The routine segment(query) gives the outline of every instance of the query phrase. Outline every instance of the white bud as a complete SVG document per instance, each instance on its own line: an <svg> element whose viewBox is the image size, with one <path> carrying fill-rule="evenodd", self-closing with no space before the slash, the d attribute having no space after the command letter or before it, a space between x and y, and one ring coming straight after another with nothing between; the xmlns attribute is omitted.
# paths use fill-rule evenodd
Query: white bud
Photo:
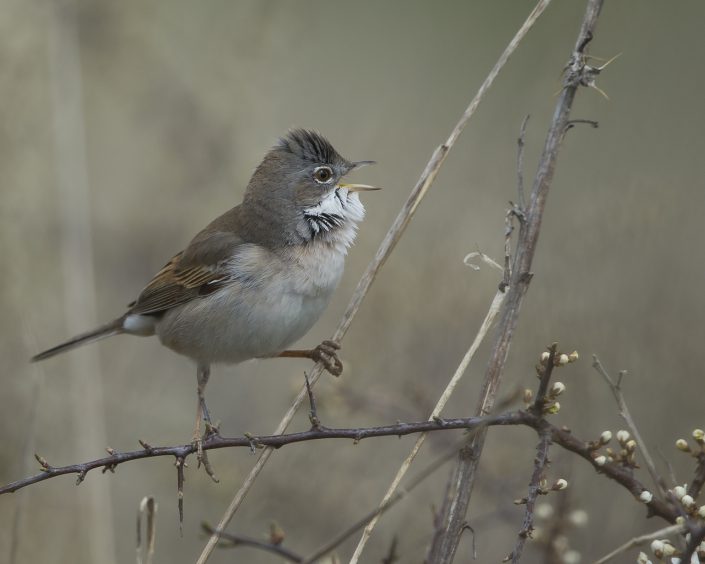
<svg viewBox="0 0 705 564"><path fill-rule="evenodd" d="M676 517L675 522L676 524L680 525L684 525L686 522L685 517L681 516Z"/></svg>
<svg viewBox="0 0 705 564"><path fill-rule="evenodd" d="M567 488L568 484L567 480L561 478L561 479L556 480L556 481L553 487L554 490L563 490Z"/></svg>
<svg viewBox="0 0 705 564"><path fill-rule="evenodd" d="M548 360L550 356L550 353L548 352L543 352L540 356L540 362L543 364L545 364Z"/></svg>
<svg viewBox="0 0 705 564"><path fill-rule="evenodd" d="M692 436L696 441L701 442L705 439L705 432L701 429L697 428L693 430L692 435Z"/></svg>
<svg viewBox="0 0 705 564"><path fill-rule="evenodd" d="M613 436L611 431L607 430L601 433L600 437L600 441L602 444L606 444L610 442Z"/></svg>
<svg viewBox="0 0 705 564"><path fill-rule="evenodd" d="M637 444L635 440L633 439L631 439L626 442L625 446L628 451L634 451L636 448Z"/></svg>
<svg viewBox="0 0 705 564"><path fill-rule="evenodd" d="M680 498L680 500L684 507L689 508L696 504L695 503L693 497L687 494Z"/></svg>
<svg viewBox="0 0 705 564"><path fill-rule="evenodd" d="M653 498L653 494L647 490L643 490L645 491L642 491L639 497L640 501L647 504L651 502Z"/></svg>
<svg viewBox="0 0 705 564"><path fill-rule="evenodd" d="M644 552L640 552L637 559L637 564L652 564L652 563L648 558L648 557Z"/></svg>
<svg viewBox="0 0 705 564"><path fill-rule="evenodd" d="M671 543L666 540L664 541L663 554L665 556L671 556L676 553L675 552L675 548Z"/></svg>
<svg viewBox="0 0 705 564"><path fill-rule="evenodd" d="M568 355L566 354L560 354L558 360L558 364L561 365L565 365L569 363L570 359Z"/></svg>
<svg viewBox="0 0 705 564"><path fill-rule="evenodd" d="M682 486L675 486L672 491L675 497L679 500L680 500L687 494L687 490L686 487Z"/></svg>
<svg viewBox="0 0 705 564"><path fill-rule="evenodd" d="M565 391L566 387L562 382L558 381L552 385L552 387L549 393L553 396L557 396L561 394Z"/></svg>
<svg viewBox="0 0 705 564"><path fill-rule="evenodd" d="M686 440L682 439L678 439L675 444L676 444L676 448L684 452L689 452L690 448Z"/></svg>
<svg viewBox="0 0 705 564"><path fill-rule="evenodd" d="M580 553L575 550L569 550L563 554L563 564L577 564L581 561L581 557Z"/></svg>
<svg viewBox="0 0 705 564"><path fill-rule="evenodd" d="M652 542L650 546L651 550L654 554L660 558L663 555L664 543L662 540L657 539L653 541Z"/></svg>
<svg viewBox="0 0 705 564"><path fill-rule="evenodd" d="M607 457L603 455L600 455L594 459L595 464L596 464L599 466L603 466L607 461Z"/></svg>
<svg viewBox="0 0 705 564"><path fill-rule="evenodd" d="M575 362L579 359L579 355L578 351L573 351L573 352L569 354L569 358L570 362Z"/></svg>
<svg viewBox="0 0 705 564"><path fill-rule="evenodd" d="M621 443L624 443L629 440L630 436L629 432L625 430L619 430L616 435L617 440Z"/></svg>
<svg viewBox="0 0 705 564"><path fill-rule="evenodd" d="M536 506L535 513L538 518L543 519L548 519L553 515L554 511L553 507L548 503L543 503Z"/></svg>
<svg viewBox="0 0 705 564"><path fill-rule="evenodd" d="M698 513L699 517L705 519L705 505L699 507Z"/></svg>

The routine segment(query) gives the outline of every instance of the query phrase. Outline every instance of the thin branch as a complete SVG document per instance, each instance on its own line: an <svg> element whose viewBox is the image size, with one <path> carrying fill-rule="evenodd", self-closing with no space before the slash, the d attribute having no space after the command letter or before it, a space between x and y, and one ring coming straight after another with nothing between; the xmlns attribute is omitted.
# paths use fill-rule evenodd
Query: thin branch
<svg viewBox="0 0 705 564"><path fill-rule="evenodd" d="M587 44L591 41L603 0L588 0L586 10L574 49L564 75L563 88L559 97L535 177L529 204L525 214L526 220L522 223L518 239L515 262L510 285L500 318L499 326L488 363L476 413L482 415L492 412L510 346L517 324L519 313L532 276L531 267L535 253L550 185L552 181L560 148L578 87L593 82L596 75L593 68L587 65L584 54ZM429 558L435 564L450 564L454 558L470 500L478 466L486 436L486 429L481 429L470 438L466 449L462 449L455 475L454 496L443 518L445 529L434 537Z"/></svg>
<svg viewBox="0 0 705 564"><path fill-rule="evenodd" d="M519 209L524 212L526 205L525 201L524 180L524 159L525 137L527 124L530 117L528 114L522 122L519 136L517 140L517 181L518 203Z"/></svg>
<svg viewBox="0 0 705 564"><path fill-rule="evenodd" d="M667 487L662 477L657 471L653 460L639 431L637 426L632 417L621 389L621 380L624 373L620 373L619 381L614 382L600 361L597 355L593 355L593 361L592 366L604 379L608 385L615 399L619 409L619 414L624 420L630 431L637 443L637 445L642 454L647 469L660 495L663 499L667 499Z"/></svg>
<svg viewBox="0 0 705 564"><path fill-rule="evenodd" d="M348 439L356 443L366 438L390 436L402 436L416 433L452 429L470 429L489 424L495 424L503 418L508 422L511 418L508 413L503 416L442 419L409 423L399 423L392 425L364 428L349 428L335 429L321 426L302 432L264 436L247 435L242 437L228 438L213 434L202 442L203 451L233 447L258 448L267 447L277 449L285 445L314 440L333 439ZM197 452L197 446L193 443L175 446L155 447L141 441L144 448L140 450L125 452L112 451L109 456L82 463L63 466L52 466L43 457L36 455L42 469L38 474L0 486L0 495L17 491L30 485L62 475L73 474L78 475L77 484L82 482L88 472L95 469L112 470L127 462L148 458L163 457L174 457L178 463L176 468L184 468L183 463L188 456Z"/></svg>
<svg viewBox="0 0 705 564"><path fill-rule="evenodd" d="M477 432L489 426L527 426L538 432L544 429L550 431L550 441L588 461L597 472L622 485L636 498L647 488L633 476L631 470L616 463L607 463L601 466L594 461L590 442L580 440L569 431L557 427L528 411L514 411L501 414L481 417L442 419L377 427L350 429L334 429L322 428L284 435L256 436L229 438L214 436L203 442L202 449L207 450L236 447L264 447L279 448L286 445L314 440L331 439L347 439L356 442L365 438L391 436L399 436L421 432L455 429L471 429ZM37 457L44 469L38 474L0 487L0 494L10 493L36 483L62 475L77 474L79 484L88 471L100 468L106 471L133 460L167 456L185 460L187 456L195 453L197 448L194 444L166 447L152 447L145 444L147 448L137 451L119 453L115 452L107 457L79 464L60 467L52 467L41 457ZM672 524L681 513L674 506L655 497L648 505L650 515L658 516Z"/></svg>
<svg viewBox="0 0 705 564"><path fill-rule="evenodd" d="M525 543L527 538L531 537L533 530L534 509L536 500L541 493L541 484L548 461L548 457L550 442L550 433L548 429L544 429L539 432L539 443L537 446L537 454L534 463L534 469L529 486L528 494L525 501L526 508L521 530L520 530L515 547L510 556L505 559L505 561L511 560L512 564L517 564L521 557Z"/></svg>
<svg viewBox="0 0 705 564"><path fill-rule="evenodd" d="M604 564L624 553L632 548L641 546L651 541L675 534L680 534L686 531L685 525L676 524L658 530L651 533L635 537L606 555L595 561L594 564Z"/></svg>
<svg viewBox="0 0 705 564"><path fill-rule="evenodd" d="M223 540L229 541L227 545L221 542L220 546L224 548L243 546L248 546L272 553L290 562L300 563L304 561L302 556L278 544L264 541L251 537L226 532L222 532L219 536ZM207 533L212 535L214 532L214 528L207 523L202 523L201 528Z"/></svg>

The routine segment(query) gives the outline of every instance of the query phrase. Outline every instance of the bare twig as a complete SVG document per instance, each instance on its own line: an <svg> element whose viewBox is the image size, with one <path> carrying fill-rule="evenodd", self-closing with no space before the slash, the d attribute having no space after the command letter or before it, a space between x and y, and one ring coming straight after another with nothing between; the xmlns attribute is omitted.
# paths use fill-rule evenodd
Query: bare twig
<svg viewBox="0 0 705 564"><path fill-rule="evenodd" d="M339 324L331 339L339 343L345 335L379 270L384 264L402 235L420 203L435 179L448 154L511 54L551 0L540 0L527 20L517 33L505 50L451 132L445 143L436 148L421 175L358 284ZM216 544L219 534L227 525L232 518L272 453L272 449L265 449L243 484L232 500L198 559L196 564L205 564ZM304 387L300 392L274 432L279 435L284 432L307 395L307 391ZM322 372L322 364L318 362L313 370L310 379L310 385L314 386Z"/></svg>
<svg viewBox="0 0 705 564"><path fill-rule="evenodd" d="M518 203L519 208L523 213L526 205L525 201L524 180L524 153L525 143L526 127L530 117L528 114L522 122L519 136L517 140L517 181Z"/></svg>
<svg viewBox="0 0 705 564"><path fill-rule="evenodd" d="M594 564L604 564L634 547L638 547L657 539L663 538L671 535L684 533L686 529L685 525L675 524L641 536L635 537L606 555L595 561Z"/></svg>
<svg viewBox="0 0 705 564"><path fill-rule="evenodd" d="M534 463L534 469L529 486L528 494L525 500L526 507L523 521L514 550L504 561L511 560L512 564L518 563L521 557L525 543L527 538L531 537L533 531L534 509L536 500L541 492L541 484L548 461L548 457L550 442L550 433L548 429L539 430L539 442L537 446L537 454Z"/></svg>
<svg viewBox="0 0 705 564"><path fill-rule="evenodd" d="M652 480L660 495L663 499L667 499L667 487L663 478L657 471L653 459L650 454L636 424L633 419L629 410L621 388L621 380L624 373L620 373L620 376L617 382L612 379L600 361L597 355L593 355L593 361L592 366L604 379L608 385L617 403L620 415L624 420L634 438L641 453Z"/></svg>
<svg viewBox="0 0 705 564"><path fill-rule="evenodd" d="M227 545L221 542L219 546L226 548L231 547L248 546L269 552L281 557L290 562L300 563L304 561L302 556L278 544L270 542L266 542L255 538L226 532L220 534L221 541L228 541ZM214 529L207 523L202 523L201 528L207 533L213 535Z"/></svg>
<svg viewBox="0 0 705 564"><path fill-rule="evenodd" d="M592 38L603 0L588 0L586 11L571 58L565 72L563 86L539 163L530 199L518 240L511 282L501 315L497 334L493 344L476 413L481 414L491 413L504 369L522 303L532 277L531 268L536 249L546 201L556 165L558 154L577 90L580 85L585 83L595 75L586 76L591 67L587 66L584 55L585 49ZM470 440L459 458L458 469L454 476L454 497L442 519L445 525L441 533L434 537L430 553L430 560L436 564L449 564L453 560L460 537L459 533L464 523L486 435L485 430L479 430Z"/></svg>

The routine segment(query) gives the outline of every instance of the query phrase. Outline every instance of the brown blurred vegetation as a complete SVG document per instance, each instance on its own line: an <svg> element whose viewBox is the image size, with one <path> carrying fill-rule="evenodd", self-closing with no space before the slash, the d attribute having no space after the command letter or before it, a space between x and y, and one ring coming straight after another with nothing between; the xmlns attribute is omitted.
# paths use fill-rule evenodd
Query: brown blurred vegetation
<svg viewBox="0 0 705 564"><path fill-rule="evenodd" d="M54 464L77 463L84 405L76 400L67 357L30 367L30 355L69 336L60 245L69 223L85 221L90 227L97 319L118 315L152 274L205 223L239 201L251 171L277 136L293 125L320 129L346 157L379 161L355 177L386 189L364 197L369 211L332 306L303 342L310 346L329 336L365 266L435 146L442 141L529 9L530 2L219 1L207 2L80 1L76 3L89 193L88 218L61 213L56 176L59 137L53 129L51 69L49 30L56 15L52 1L2 0L0 15L0 247L4 268L0 292L4 392L0 397L0 480L4 483L36 470L26 456L36 450ZM533 366L542 349L555 339L585 359L561 375L568 387L557 419L586 439L622 427L608 390L590 367L589 354L598 353L609 370L629 369L626 396L649 447L671 459L680 482L688 479L692 462L674 452L673 441L703 423L703 321L705 313L702 219L705 215L702 46L703 2L620 1L606 3L591 53L607 58L623 53L600 80L609 100L592 91L581 91L572 117L599 120L600 129L578 128L569 133L550 196L531 285L502 388L534 385ZM339 379L325 377L318 389L319 416L329 426L355 426L425 418L476 331L497 285L496 274L463 266L463 255L478 248L498 259L502 254L504 209L515 196L515 141L522 118L528 113L527 174L539 151L584 5L555 1L510 62L458 144L395 253L383 269L343 345L346 373ZM115 557L106 553L104 562L130 562L134 557L134 518L141 497L152 494L158 499L157 562L193 562L203 544L199 521L215 522L255 459L244 449L210 455L222 482L217 486L192 466L187 472L184 532L179 536L173 467L164 460L128 464L112 475L89 475L111 498L98 521L84 510L92 490L61 477L0 499L0 547L9 549L16 505L20 503L17 562L89 563L89 540L101 526L115 537ZM262 537L273 519L285 530L287 546L305 554L375 506L414 438L367 440L355 446L341 442L295 445L276 453L230 527L240 533ZM160 445L189 439L194 406L194 367L151 340L122 337L97 345L103 394L104 443L118 450L136 449L138 437ZM536 436L527 429L493 429L490 434L469 516L481 562L497 561L510 551L523 514L511 501L526 494ZM208 389L209 406L226 434L271 432L303 380L304 362L277 360L216 369ZM552 472L569 478L571 504L589 513L588 527L571 532L571 544L589 561L634 535L659 527L627 493L556 450ZM378 563L396 533L402 562L420 562L432 530L431 507L440 501L447 472L441 471L382 519L363 561ZM486 353L483 348L446 414L468 416L474 404ZM273 556L246 549L216 552L211 562L275 562ZM452 436L432 436L417 467L443 452ZM543 554L529 546L525 562L543 562ZM471 542L462 544L457 561L469 561ZM356 538L339 549L348 556ZM296 428L308 425L302 412Z"/></svg>

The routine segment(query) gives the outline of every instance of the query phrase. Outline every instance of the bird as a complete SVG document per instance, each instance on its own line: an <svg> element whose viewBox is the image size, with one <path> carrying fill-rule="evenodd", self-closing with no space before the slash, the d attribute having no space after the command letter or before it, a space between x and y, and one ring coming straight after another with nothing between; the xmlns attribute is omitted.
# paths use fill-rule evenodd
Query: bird
<svg viewBox="0 0 705 564"><path fill-rule="evenodd" d="M242 202L218 217L196 235L184 249L172 257L156 274L122 315L103 325L35 355L31 360L40 361L114 335L157 336L162 345L193 360L196 365L198 399L194 440L201 444L200 422L203 417L210 426L210 418L204 396L212 364L236 364L252 359L279 357L299 357L321 361L329 372L339 376L343 367L337 355L338 343L328 340L311 350L288 350L290 346L306 334L322 314L341 278L347 252L355 239L358 225L366 213L358 193L380 189L370 185L342 183L341 179L353 171L374 161L350 161L342 157L321 133L307 129L294 129L287 132L266 154L255 170L245 190Z"/></svg>

